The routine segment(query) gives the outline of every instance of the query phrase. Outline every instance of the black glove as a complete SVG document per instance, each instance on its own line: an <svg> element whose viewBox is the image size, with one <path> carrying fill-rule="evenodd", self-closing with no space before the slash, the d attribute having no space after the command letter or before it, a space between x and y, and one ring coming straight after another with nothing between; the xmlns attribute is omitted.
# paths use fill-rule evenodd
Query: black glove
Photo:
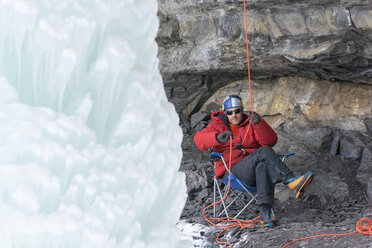
<svg viewBox="0 0 372 248"><path fill-rule="evenodd" d="M247 113L250 118L251 122L255 125L259 123L260 123L260 116L255 112L248 111L248 113Z"/></svg>
<svg viewBox="0 0 372 248"><path fill-rule="evenodd" d="M217 141L221 143L227 142L229 140L230 136L233 138L233 132L229 130L224 131L226 132L221 133L216 136Z"/></svg>

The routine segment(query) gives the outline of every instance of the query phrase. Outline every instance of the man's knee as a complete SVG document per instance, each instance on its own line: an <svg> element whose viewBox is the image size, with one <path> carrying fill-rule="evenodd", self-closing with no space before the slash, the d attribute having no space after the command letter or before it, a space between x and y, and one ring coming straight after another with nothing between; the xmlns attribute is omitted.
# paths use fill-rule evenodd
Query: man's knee
<svg viewBox="0 0 372 248"><path fill-rule="evenodd" d="M274 153L273 149L271 147L267 146L263 146L259 148L260 152L265 154L269 154Z"/></svg>
<svg viewBox="0 0 372 248"><path fill-rule="evenodd" d="M264 162L261 162L257 164L256 167L256 177L258 173L259 174L265 173L267 172L269 168L268 169L268 164Z"/></svg>

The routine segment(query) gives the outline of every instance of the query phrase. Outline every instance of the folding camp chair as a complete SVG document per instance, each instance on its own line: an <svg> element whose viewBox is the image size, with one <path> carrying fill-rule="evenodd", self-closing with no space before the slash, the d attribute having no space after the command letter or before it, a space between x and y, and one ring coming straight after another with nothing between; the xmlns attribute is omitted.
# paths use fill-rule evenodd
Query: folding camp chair
<svg viewBox="0 0 372 248"><path fill-rule="evenodd" d="M229 218L228 210L232 205L237 202L241 202L243 207L233 218L237 218L244 210L248 208L248 210L252 212L252 210L248 207L253 203L257 202L256 195L256 188L247 185L231 173L230 186L230 191L235 198L234 198L227 204L224 199L220 202L218 211L216 208L216 204L213 205L213 215L215 218L220 216L224 214ZM223 195L219 182L220 181L226 185L228 185L229 179L229 175L222 179L217 179L213 174L214 182L214 192L213 197L214 203L222 199L227 190L227 187ZM215 152L212 148L211 150L210 156L213 163L214 163L221 159L228 173L229 170L225 161L222 153ZM295 155L295 153L289 153L282 155L278 155L283 161L289 156ZM219 200L216 201L217 195L216 188L218 192ZM244 201L243 196L247 196L247 200Z"/></svg>

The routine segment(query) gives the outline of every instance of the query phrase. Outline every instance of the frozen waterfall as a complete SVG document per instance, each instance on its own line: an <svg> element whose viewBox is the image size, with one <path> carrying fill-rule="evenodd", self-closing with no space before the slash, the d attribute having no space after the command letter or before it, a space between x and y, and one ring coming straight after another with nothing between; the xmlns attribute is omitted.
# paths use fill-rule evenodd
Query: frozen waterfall
<svg viewBox="0 0 372 248"><path fill-rule="evenodd" d="M179 232L175 226L186 199L186 189L183 176L178 170L182 154L181 145L182 134L173 105L167 102L158 68L157 46L154 40L158 29L157 0L0 0L0 219L1 247L84 247L88 248L131 247L135 248L152 247L189 247L188 243L181 240Z"/></svg>

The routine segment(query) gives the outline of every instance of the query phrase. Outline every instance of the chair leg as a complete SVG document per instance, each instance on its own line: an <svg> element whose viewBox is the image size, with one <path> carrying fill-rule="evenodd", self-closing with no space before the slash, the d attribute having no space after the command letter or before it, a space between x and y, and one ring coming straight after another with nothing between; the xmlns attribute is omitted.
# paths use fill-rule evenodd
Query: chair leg
<svg viewBox="0 0 372 248"><path fill-rule="evenodd" d="M244 195L244 192L240 192L239 194L235 194L234 192L235 197L236 195L237 200L239 200L243 205L247 204L242 200L241 195Z"/></svg>
<svg viewBox="0 0 372 248"><path fill-rule="evenodd" d="M255 201L255 198L252 198L241 210L234 218L236 218L248 207L249 207L252 202ZM252 212L252 210L248 208L248 210Z"/></svg>
<svg viewBox="0 0 372 248"><path fill-rule="evenodd" d="M214 188L213 199L213 203L215 203L216 203L216 182L217 184L215 177L214 180ZM216 209L215 204L213 206L213 216L215 219L216 215Z"/></svg>
<svg viewBox="0 0 372 248"><path fill-rule="evenodd" d="M223 198L221 191L219 186L217 184L217 189L219 193L220 197L220 199L223 201L221 202L224 208L224 210L223 210L225 213L227 217L229 217L226 206L224 200L222 200ZM218 216L222 214L220 212Z"/></svg>
<svg viewBox="0 0 372 248"><path fill-rule="evenodd" d="M222 206L222 204L219 204L218 207L218 211L216 208L216 204L213 205L214 218L218 217L222 214L221 210ZM216 192L217 194L216 188L220 193L220 198L221 196L220 187L218 183L217 179L214 179L214 201L212 202L216 203Z"/></svg>
<svg viewBox="0 0 372 248"><path fill-rule="evenodd" d="M227 210L236 200L240 200L243 205L245 205L244 201L239 197L244 193L242 192L241 192L238 194L237 195L234 191L233 192L231 188L230 191L233 195L234 193L235 198L231 201L227 207Z"/></svg>
<svg viewBox="0 0 372 248"><path fill-rule="evenodd" d="M236 197L227 205L223 199L223 196L222 191L217 179L215 177L214 179L214 193L213 200L215 204L218 200L216 195L218 190L218 193L222 204L219 204L218 209L216 209L216 205L213 206L213 214L214 218L218 218L219 217L225 213L226 217L229 217L228 211L227 211L233 203L237 204L236 200L239 199L239 201L243 204L243 208L236 214L234 218L237 218L244 210L248 208L248 210L253 214L254 214L253 210L247 207L249 207L253 202L257 202L256 196L250 191L239 181L237 181L244 190L244 191L237 193L232 189L230 189L232 194ZM241 196L245 194L243 193L248 193L247 197L250 196L251 200L246 204L246 202L241 199ZM225 195L227 191L227 188L225 188Z"/></svg>

